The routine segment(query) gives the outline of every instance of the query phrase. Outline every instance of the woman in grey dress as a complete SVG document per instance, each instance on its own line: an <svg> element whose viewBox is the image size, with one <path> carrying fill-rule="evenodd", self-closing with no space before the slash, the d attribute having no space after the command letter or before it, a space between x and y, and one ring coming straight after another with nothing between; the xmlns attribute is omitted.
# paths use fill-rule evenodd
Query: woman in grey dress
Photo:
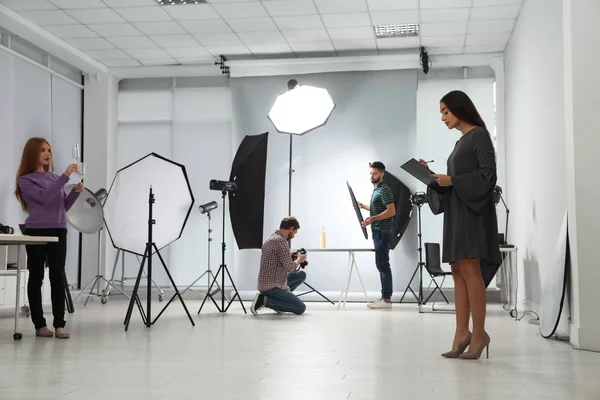
<svg viewBox="0 0 600 400"><path fill-rule="evenodd" d="M452 350L441 355L449 358L478 359L485 348L488 357L490 338L485 329L486 303L486 289L482 274L482 268L497 268L501 262L495 204L493 200L493 191L496 184L496 165L494 148L489 134L484 123L472 101L464 92L452 91L442 98L440 105L442 120L449 129L457 129L462 133L447 161L447 175L435 174L436 182L428 188L428 201L433 214L444 213L443 244L442 262L451 264L455 290L456 330ZM471 313L473 321L473 332L469 332L469 317ZM427 165L421 158L421 164Z"/></svg>

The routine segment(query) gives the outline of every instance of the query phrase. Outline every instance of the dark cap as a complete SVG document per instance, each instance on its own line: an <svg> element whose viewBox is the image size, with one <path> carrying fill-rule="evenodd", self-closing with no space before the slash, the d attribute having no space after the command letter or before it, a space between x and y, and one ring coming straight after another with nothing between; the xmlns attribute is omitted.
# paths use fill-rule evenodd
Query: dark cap
<svg viewBox="0 0 600 400"><path fill-rule="evenodd" d="M376 169L385 171L385 166L382 162L378 161L377 161L370 163L370 167Z"/></svg>

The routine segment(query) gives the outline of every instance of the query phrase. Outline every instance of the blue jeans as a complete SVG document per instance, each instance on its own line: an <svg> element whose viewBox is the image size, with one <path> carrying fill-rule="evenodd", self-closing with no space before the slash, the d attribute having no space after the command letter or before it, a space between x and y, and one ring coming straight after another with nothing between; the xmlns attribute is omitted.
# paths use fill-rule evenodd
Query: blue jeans
<svg viewBox="0 0 600 400"><path fill-rule="evenodd" d="M374 243L376 267L380 273L380 277L382 289L382 299L390 299L393 291L393 283L392 274L389 261L390 241L390 232L374 231L372 233Z"/></svg>
<svg viewBox="0 0 600 400"><path fill-rule="evenodd" d="M273 310L281 312L290 312L299 315L303 314L306 308L305 304L295 295L291 292L294 290L306 280L306 273L303 271L288 273L288 285L290 289L289 291L278 288L273 288L260 293L265 296L264 306Z"/></svg>

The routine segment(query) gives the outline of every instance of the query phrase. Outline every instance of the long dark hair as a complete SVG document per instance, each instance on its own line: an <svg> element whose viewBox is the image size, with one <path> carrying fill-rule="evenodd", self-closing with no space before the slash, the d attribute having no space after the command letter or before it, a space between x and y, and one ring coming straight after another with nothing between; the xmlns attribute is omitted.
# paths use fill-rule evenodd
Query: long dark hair
<svg viewBox="0 0 600 400"><path fill-rule="evenodd" d="M472 101L466 93L457 90L449 92L439 101L444 103L451 113L460 120L471 125L482 127L487 130L485 123L476 108Z"/></svg>
<svg viewBox="0 0 600 400"><path fill-rule="evenodd" d="M20 164L16 177L18 182L18 178L24 175L34 172L37 167L42 147L45 143L49 147L51 156L49 165L42 168L47 172L54 170L54 164L53 164L51 147L47 140L43 138L35 137L28 140L24 147ZM17 183L15 191L15 194L23 210L27 212L28 210L28 206L22 196L21 191Z"/></svg>

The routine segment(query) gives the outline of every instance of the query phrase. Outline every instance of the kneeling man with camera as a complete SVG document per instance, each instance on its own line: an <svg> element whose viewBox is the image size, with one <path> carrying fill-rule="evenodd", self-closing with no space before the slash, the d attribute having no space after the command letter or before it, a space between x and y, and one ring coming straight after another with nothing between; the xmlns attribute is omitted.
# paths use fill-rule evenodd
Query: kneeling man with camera
<svg viewBox="0 0 600 400"><path fill-rule="evenodd" d="M264 307L280 312L288 312L300 315L304 313L306 306L292 291L305 281L307 274L303 271L298 271L299 267L307 265L305 250L294 253L290 252L289 240L293 239L300 227L296 217L286 217L281 222L279 230L275 231L264 243L261 250L261 257L258 281L258 293L255 297L250 310L254 315L258 315L258 310Z"/></svg>

